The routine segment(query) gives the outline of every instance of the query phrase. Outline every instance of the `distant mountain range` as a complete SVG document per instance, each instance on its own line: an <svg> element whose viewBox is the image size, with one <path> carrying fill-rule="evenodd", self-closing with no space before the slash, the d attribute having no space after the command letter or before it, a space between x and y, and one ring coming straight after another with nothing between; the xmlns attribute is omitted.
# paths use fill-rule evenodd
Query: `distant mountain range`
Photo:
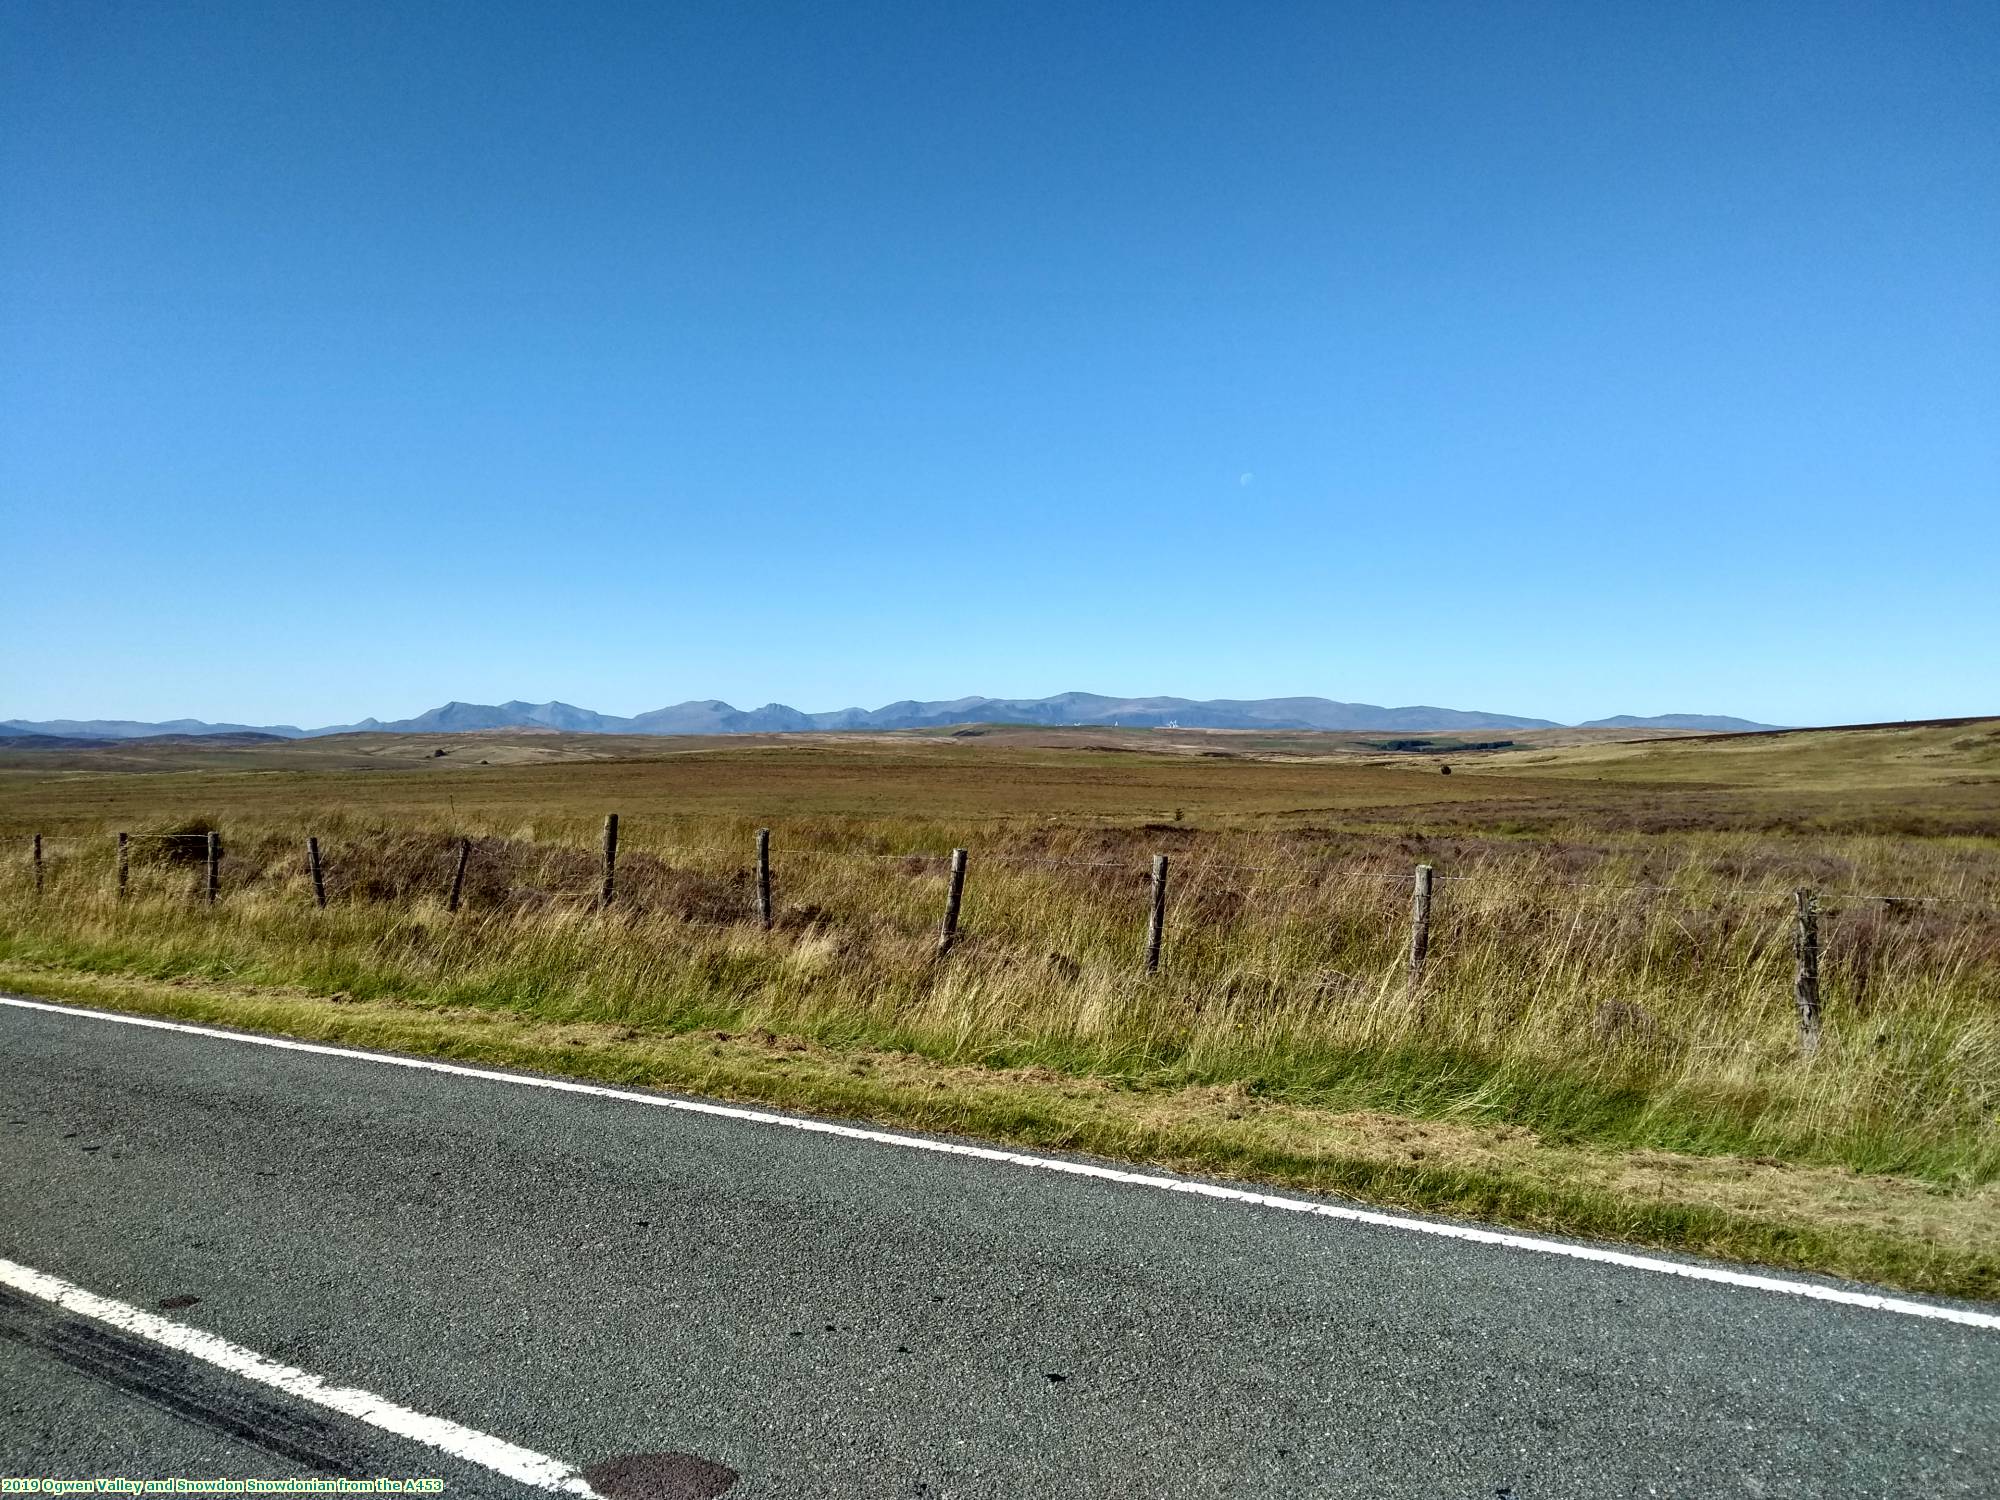
<svg viewBox="0 0 2000 1500"><path fill-rule="evenodd" d="M1116 698L1082 692L1037 699L966 698L925 702L904 700L872 710L854 708L810 714L779 703L744 711L718 700L695 700L629 717L612 716L560 702L485 705L451 702L414 717L386 722L375 719L308 730L291 725L214 724L188 719L157 722L114 720L0 721L0 735L104 740L219 734L309 738L346 733L445 733L508 729L543 729L577 733L675 735L908 729L976 722L1137 727L1416 732L1570 727L1690 729L1718 732L1753 731L1777 727L1732 717L1700 714L1622 715L1568 727L1537 718L1426 706L1388 707L1307 697L1248 700L1194 700L1172 697Z"/></svg>

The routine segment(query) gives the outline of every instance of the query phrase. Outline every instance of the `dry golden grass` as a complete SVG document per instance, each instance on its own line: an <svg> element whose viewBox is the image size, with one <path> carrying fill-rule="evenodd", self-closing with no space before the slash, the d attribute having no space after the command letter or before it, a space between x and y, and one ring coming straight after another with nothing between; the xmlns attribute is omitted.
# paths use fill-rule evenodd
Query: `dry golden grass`
<svg viewBox="0 0 2000 1500"><path fill-rule="evenodd" d="M1843 729L1796 730L1776 733L1599 742L1554 750L1536 747L1494 754L1484 761L1484 770L1542 777L1595 777L1660 784L1690 781L1824 791L1950 787L1983 788L1988 799L2000 796L2000 720L1985 719Z"/></svg>

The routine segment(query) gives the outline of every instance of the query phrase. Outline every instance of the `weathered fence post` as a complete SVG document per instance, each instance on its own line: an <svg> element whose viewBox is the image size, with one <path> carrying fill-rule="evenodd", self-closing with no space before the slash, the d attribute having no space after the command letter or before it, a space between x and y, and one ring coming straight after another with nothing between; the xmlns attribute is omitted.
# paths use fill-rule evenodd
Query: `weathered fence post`
<svg viewBox="0 0 2000 1500"><path fill-rule="evenodd" d="M39 832L32 837L32 857L35 893L38 898L43 894L44 878L43 838Z"/></svg>
<svg viewBox="0 0 2000 1500"><path fill-rule="evenodd" d="M767 827L756 830L755 845L755 874L758 917L763 930L769 931L773 924L772 894L770 862L770 831Z"/></svg>
<svg viewBox="0 0 2000 1500"><path fill-rule="evenodd" d="M117 895L121 901L127 898L129 882L129 833L121 831L117 835Z"/></svg>
<svg viewBox="0 0 2000 1500"><path fill-rule="evenodd" d="M448 900L448 911L455 913L460 909L463 885L471 848L469 838L461 838L455 869Z"/></svg>
<svg viewBox="0 0 2000 1500"><path fill-rule="evenodd" d="M616 861L618 836L618 814L612 813L606 816L603 834L603 875L600 906L608 909L614 899Z"/></svg>
<svg viewBox="0 0 2000 1500"><path fill-rule="evenodd" d="M320 848L316 836L309 836L307 842L308 866L317 908L323 909L326 905L326 897Z"/></svg>
<svg viewBox="0 0 2000 1500"><path fill-rule="evenodd" d="M212 906L217 900L219 892L219 864L221 852L219 834L211 829L206 836L206 902Z"/></svg>
<svg viewBox="0 0 2000 1500"><path fill-rule="evenodd" d="M1818 914L1817 897L1809 887L1796 890L1796 924L1794 936L1795 964L1794 992L1801 1054L1809 1057L1817 1052L1821 1031Z"/></svg>
<svg viewBox="0 0 2000 1500"><path fill-rule="evenodd" d="M1151 906L1145 960L1145 972L1155 973L1159 968L1164 929L1169 861L1166 854L1155 854L1152 863L1151 888Z"/></svg>
<svg viewBox="0 0 2000 1500"><path fill-rule="evenodd" d="M1413 891L1412 926L1408 959L1408 980L1412 988L1421 982L1428 954L1432 902L1433 866L1421 864L1416 867Z"/></svg>
<svg viewBox="0 0 2000 1500"><path fill-rule="evenodd" d="M940 958L948 953L954 942L957 930L966 871L967 851L963 848L954 848L951 853L949 881L946 906L942 922L937 952Z"/></svg>

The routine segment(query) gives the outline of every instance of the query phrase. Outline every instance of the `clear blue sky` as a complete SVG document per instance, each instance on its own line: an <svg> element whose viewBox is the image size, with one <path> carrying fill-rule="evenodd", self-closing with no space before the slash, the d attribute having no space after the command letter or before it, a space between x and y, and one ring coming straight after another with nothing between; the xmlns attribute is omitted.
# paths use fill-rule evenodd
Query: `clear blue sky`
<svg viewBox="0 0 2000 1500"><path fill-rule="evenodd" d="M176 715L314 724L519 696L629 713L696 696L817 708L969 693L1309 694L1574 717L1683 709L1814 723L2000 710L2000 8L1992 4L685 4L14 4L0 10L1 717Z"/></svg>

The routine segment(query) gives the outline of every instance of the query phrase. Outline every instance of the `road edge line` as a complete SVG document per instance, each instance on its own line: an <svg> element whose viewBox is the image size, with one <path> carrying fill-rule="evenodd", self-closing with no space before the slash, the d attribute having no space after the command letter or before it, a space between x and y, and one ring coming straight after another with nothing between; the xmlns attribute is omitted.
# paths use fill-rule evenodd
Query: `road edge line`
<svg viewBox="0 0 2000 1500"><path fill-rule="evenodd" d="M0 1285L155 1343L230 1373L424 1445L529 1486L595 1500L596 1493L571 1465L449 1419L427 1415L357 1387L341 1386L303 1370L283 1364L216 1335L100 1295L48 1273L0 1257Z"/></svg>
<svg viewBox="0 0 2000 1500"><path fill-rule="evenodd" d="M1637 1271L1804 1298L1928 1320L2000 1331L2000 1313L1991 1313L1691 1263L1676 1262L1596 1246L1394 1214L1013 1151L940 1140L706 1101L615 1088L610 1086L286 1038L2 995L0 1005L286 1050L602 1098L945 1155L950 1155L1315 1216L1478 1244L1616 1266Z"/></svg>

